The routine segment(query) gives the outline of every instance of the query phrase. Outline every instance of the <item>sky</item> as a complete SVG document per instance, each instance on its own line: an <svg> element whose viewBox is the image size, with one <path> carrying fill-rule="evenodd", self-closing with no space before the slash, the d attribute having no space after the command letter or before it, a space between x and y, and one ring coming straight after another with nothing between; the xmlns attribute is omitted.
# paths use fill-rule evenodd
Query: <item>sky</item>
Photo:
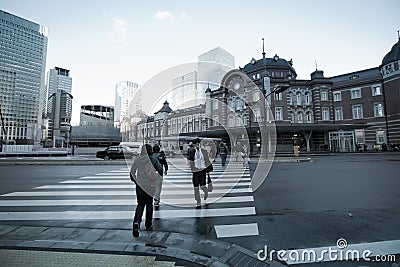
<svg viewBox="0 0 400 267"><path fill-rule="evenodd" d="M332 1L304 0L224 1L162 0L156 1L112 0L79 0L59 1L37 0L0 0L0 9L48 27L47 70L56 66L69 69L73 82L72 90L73 100L73 124L79 124L80 106L95 104L113 106L115 97L115 86L118 81L125 80L143 84L159 73L174 66L196 61L199 55L219 46L235 55L236 67L247 65L253 57L257 59L262 57L262 38L265 38L265 50L267 58L276 55L287 60L293 59L294 67L298 75L297 79L309 79L312 72L317 68L324 71L325 77L329 77L379 66L384 56L398 40L397 33L400 28L400 0L338 0Z"/></svg>

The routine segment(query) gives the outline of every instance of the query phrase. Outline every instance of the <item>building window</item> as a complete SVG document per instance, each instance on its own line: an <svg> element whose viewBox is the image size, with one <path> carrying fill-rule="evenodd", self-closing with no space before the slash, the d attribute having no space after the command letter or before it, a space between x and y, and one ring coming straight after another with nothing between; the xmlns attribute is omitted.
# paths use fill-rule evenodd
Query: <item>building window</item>
<svg viewBox="0 0 400 267"><path fill-rule="evenodd" d="M352 107L352 111L353 119L362 119L363 117L363 109L361 104L356 104L358 105L353 105Z"/></svg>
<svg viewBox="0 0 400 267"><path fill-rule="evenodd" d="M364 144L365 140L365 138L364 129L356 129L355 131L354 129L355 134L355 138L356 144Z"/></svg>
<svg viewBox="0 0 400 267"><path fill-rule="evenodd" d="M214 126L218 126L219 124L219 116L218 115L214 115L213 120L214 118Z"/></svg>
<svg viewBox="0 0 400 267"><path fill-rule="evenodd" d="M374 116L377 117L382 117L384 116L383 105L382 103L374 103Z"/></svg>
<svg viewBox="0 0 400 267"><path fill-rule="evenodd" d="M281 101L282 99L282 93L277 93L279 94L274 94L274 99L278 101Z"/></svg>
<svg viewBox="0 0 400 267"><path fill-rule="evenodd" d="M289 116L290 116L291 123L294 123L295 121L295 116L293 112L290 112Z"/></svg>
<svg viewBox="0 0 400 267"><path fill-rule="evenodd" d="M280 121L283 120L283 116L282 107L275 107L275 119L276 121Z"/></svg>
<svg viewBox="0 0 400 267"><path fill-rule="evenodd" d="M213 109L216 110L218 109L218 99L214 99L213 104Z"/></svg>
<svg viewBox="0 0 400 267"><path fill-rule="evenodd" d="M320 90L321 101L328 101L328 92L325 88L324 90Z"/></svg>
<svg viewBox="0 0 400 267"><path fill-rule="evenodd" d="M305 101L306 105L309 105L311 102L311 96L309 92L306 92L305 95Z"/></svg>
<svg viewBox="0 0 400 267"><path fill-rule="evenodd" d="M322 119L323 121L327 121L330 120L329 107L323 107L322 110Z"/></svg>
<svg viewBox="0 0 400 267"><path fill-rule="evenodd" d="M376 133L376 142L377 144L381 144L386 143L385 138L385 131L383 130L377 130Z"/></svg>
<svg viewBox="0 0 400 267"><path fill-rule="evenodd" d="M336 121L343 120L343 111L342 107L335 107L335 119Z"/></svg>
<svg viewBox="0 0 400 267"><path fill-rule="evenodd" d="M372 96L377 96L382 95L382 93L381 86L373 86L372 89Z"/></svg>
<svg viewBox="0 0 400 267"><path fill-rule="evenodd" d="M228 118L228 127L233 127L234 125L234 118L231 114Z"/></svg>
<svg viewBox="0 0 400 267"><path fill-rule="evenodd" d="M307 111L306 114L306 122L308 123L312 123L313 122L312 113L311 111Z"/></svg>
<svg viewBox="0 0 400 267"><path fill-rule="evenodd" d="M352 89L351 92L351 99L356 99L361 98L361 89Z"/></svg>
<svg viewBox="0 0 400 267"><path fill-rule="evenodd" d="M302 93L298 92L296 94L296 103L297 105L301 105L301 101L302 103L301 98L301 94Z"/></svg>
<svg viewBox="0 0 400 267"><path fill-rule="evenodd" d="M334 92L333 95L333 99L335 102L340 101L342 100L341 93L342 92Z"/></svg>
<svg viewBox="0 0 400 267"><path fill-rule="evenodd" d="M297 122L299 123L303 123L303 113L302 112L298 112L297 115Z"/></svg>
<svg viewBox="0 0 400 267"><path fill-rule="evenodd" d="M260 97L260 95L258 89L256 89L253 93L253 100L254 102L259 101Z"/></svg>
<svg viewBox="0 0 400 267"><path fill-rule="evenodd" d="M256 122L260 122L262 121L260 109L254 109L253 112L254 120L252 121Z"/></svg>

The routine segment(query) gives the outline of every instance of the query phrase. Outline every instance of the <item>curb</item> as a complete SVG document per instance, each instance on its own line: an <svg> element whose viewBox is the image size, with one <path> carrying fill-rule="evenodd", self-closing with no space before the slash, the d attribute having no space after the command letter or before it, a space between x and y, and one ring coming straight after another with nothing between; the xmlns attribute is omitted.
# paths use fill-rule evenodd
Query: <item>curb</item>
<svg viewBox="0 0 400 267"><path fill-rule="evenodd" d="M218 240L206 239L196 236L172 232L158 231L147 232L142 230L140 238L133 238L131 234L131 230L126 230L114 229L110 230L98 229L91 229L89 230L101 232L96 240L88 241L74 235L74 231L83 233L82 228L27 226L0 225L0 249L15 249L49 251L94 253L103 254L115 254L145 256L154 256L160 260L174 261L181 265L194 266L207 266L211 267L234 266L266 266L281 267L286 265L273 261L262 261L258 260L254 252L239 246Z"/></svg>

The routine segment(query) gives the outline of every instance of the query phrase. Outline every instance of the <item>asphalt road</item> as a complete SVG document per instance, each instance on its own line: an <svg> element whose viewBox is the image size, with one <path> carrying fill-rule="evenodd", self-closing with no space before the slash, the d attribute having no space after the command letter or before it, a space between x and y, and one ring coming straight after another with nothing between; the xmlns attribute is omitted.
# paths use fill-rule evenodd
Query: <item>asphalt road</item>
<svg viewBox="0 0 400 267"><path fill-rule="evenodd" d="M274 163L264 183L253 195L256 214L252 216L212 216L205 218L176 218L156 220L154 228L216 238L215 225L243 224L257 223L259 235L223 238L222 240L240 245L256 252L268 245L269 249L295 249L333 246L339 238L345 238L349 244L357 244L400 239L400 154L388 154L323 156L312 156L312 162L302 163ZM17 166L0 166L0 194L28 190L40 186L57 184L62 181L75 179L87 175L118 170L125 166L44 166L21 165ZM18 221L9 223L28 225L39 225L78 226L89 228L130 229L131 221L123 220L103 221L99 222L50 220L51 221ZM211 204L210 207L227 208L229 204ZM15 207L15 211L26 211L24 207ZM48 211L57 211L58 207L49 207ZM115 209L126 210L130 208L116 206ZM362 266L349 264L340 266ZM368 265L372 266L392 266L390 265ZM0 212L5 208L0 207Z"/></svg>

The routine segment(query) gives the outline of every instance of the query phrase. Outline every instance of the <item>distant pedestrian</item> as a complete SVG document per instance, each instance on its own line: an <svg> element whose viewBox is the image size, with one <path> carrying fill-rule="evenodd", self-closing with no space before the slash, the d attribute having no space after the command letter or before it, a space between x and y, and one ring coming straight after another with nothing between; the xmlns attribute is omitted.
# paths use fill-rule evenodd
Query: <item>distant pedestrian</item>
<svg viewBox="0 0 400 267"><path fill-rule="evenodd" d="M159 173L163 170L161 165L157 160L152 157L152 147L148 144L144 144L141 149L141 153L134 161L130 173L130 178L136 185L136 189L137 205L134 217L132 235L137 238L139 235L140 224L143 216L144 208L146 208L146 215L145 226L148 231L152 230L153 226L152 222L153 216L153 197L155 193L156 184L156 180L159 179Z"/></svg>
<svg viewBox="0 0 400 267"><path fill-rule="evenodd" d="M369 147L365 144L363 144L364 152L367 152L368 148Z"/></svg>
<svg viewBox="0 0 400 267"><path fill-rule="evenodd" d="M243 145L242 150L243 166L243 167L247 167L249 162L249 154L248 149L246 145Z"/></svg>
<svg viewBox="0 0 400 267"><path fill-rule="evenodd" d="M221 158L222 164L222 166L225 166L228 152L228 148L226 146L222 141L219 146L219 147L218 151Z"/></svg>
<svg viewBox="0 0 400 267"><path fill-rule="evenodd" d="M235 159L236 163L241 157L242 159L243 148L243 144L242 146L241 142L237 142L234 148Z"/></svg>
<svg viewBox="0 0 400 267"><path fill-rule="evenodd" d="M194 197L197 203L197 208L201 208L200 187L204 193L204 200L208 199L208 189L206 185L206 168L211 164L206 149L200 147L200 139L195 139L193 142L194 148L190 149L188 158L192 173L192 181L194 189Z"/></svg>
<svg viewBox="0 0 400 267"><path fill-rule="evenodd" d="M159 207L160 201L160 197L162 188L163 178L163 174L167 176L168 168L168 162L167 164L165 153L162 151L160 151L160 147L158 145L154 145L153 148L153 152L152 157L156 160L163 166L164 172L164 174L161 170L159 179L156 180L156 188L154 198L154 205L156 209Z"/></svg>

